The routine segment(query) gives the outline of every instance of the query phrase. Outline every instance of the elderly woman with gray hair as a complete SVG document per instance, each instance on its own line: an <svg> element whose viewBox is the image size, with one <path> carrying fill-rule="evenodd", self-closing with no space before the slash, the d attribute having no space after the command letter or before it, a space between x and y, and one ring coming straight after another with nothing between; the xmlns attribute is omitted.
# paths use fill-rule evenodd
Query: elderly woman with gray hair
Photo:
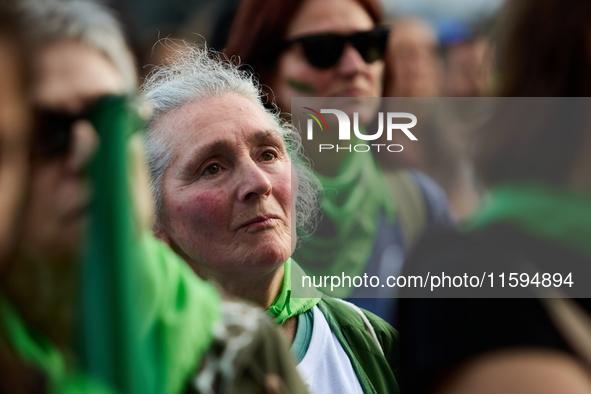
<svg viewBox="0 0 591 394"><path fill-rule="evenodd" d="M155 234L168 244L202 277L218 284L227 294L245 299L267 310L281 327L289 341L301 375L311 392L324 393L390 393L399 391L394 372L397 366L397 335L393 328L376 316L336 299L306 298L291 298L291 277L301 277L302 271L290 257L295 248L296 229L309 228L315 213L316 191L320 185L302 159L299 135L281 120L277 112L266 110L261 100L262 90L250 73L242 71L202 49L189 47L176 63L155 70L143 85L143 98L153 106L154 111L146 136L147 153L157 207Z"/></svg>

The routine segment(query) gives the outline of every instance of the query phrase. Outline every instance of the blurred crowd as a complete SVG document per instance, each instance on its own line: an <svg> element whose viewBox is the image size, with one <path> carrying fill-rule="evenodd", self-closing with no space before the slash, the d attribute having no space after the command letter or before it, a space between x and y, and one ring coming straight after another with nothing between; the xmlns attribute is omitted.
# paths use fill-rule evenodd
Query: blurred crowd
<svg viewBox="0 0 591 394"><path fill-rule="evenodd" d="M543 393L591 393L591 305L583 283L591 272L591 137L586 98L591 91L591 4L586 0L509 0L485 21L446 19L434 24L415 15L385 15L379 0L238 0L199 10L179 24L162 26L158 33L133 31L133 12L94 0L0 1L0 392L13 393ZM499 274L519 271L573 275L579 287L524 286L504 300L450 290L433 299L407 289L367 287L295 289L304 277L421 275L433 272ZM355 112L356 142L367 140L368 131L383 128L382 113L402 110L418 114L419 122L401 151L319 152L297 123L300 99L338 99L347 114ZM336 120L304 106L320 128L337 128ZM314 143L332 143L330 133L316 133ZM376 143L401 142L382 135Z"/></svg>

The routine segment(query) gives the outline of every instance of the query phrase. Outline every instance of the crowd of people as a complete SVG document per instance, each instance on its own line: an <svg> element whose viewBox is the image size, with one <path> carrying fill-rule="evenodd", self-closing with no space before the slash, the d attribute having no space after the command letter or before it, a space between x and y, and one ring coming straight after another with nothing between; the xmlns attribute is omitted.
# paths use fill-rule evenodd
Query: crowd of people
<svg viewBox="0 0 591 394"><path fill-rule="evenodd" d="M15 393L531 393L591 393L591 306L584 282L591 272L589 237L591 233L591 135L587 111L591 62L591 2L575 0L568 6L557 0L507 0L489 37L467 30L447 36L416 16L385 17L379 0L241 0L225 34L227 41L221 53L202 45L164 42L170 57L153 65L145 78L115 12L96 0L0 1L0 370L0 392ZM312 277L418 277L437 272L494 276L517 271L570 274L577 286L528 285L494 298L452 287L430 296L410 288L312 286L303 292L297 285ZM421 122L414 132L420 138L397 153L318 150L318 143L332 143L327 129L340 130L340 120L304 107L325 133L316 133L313 142L297 120L301 98L346 104L342 114L355 112L353 143L364 142L393 105L413 110ZM455 123L481 102L486 110L482 127L469 131ZM423 112L435 101L435 115Z"/></svg>

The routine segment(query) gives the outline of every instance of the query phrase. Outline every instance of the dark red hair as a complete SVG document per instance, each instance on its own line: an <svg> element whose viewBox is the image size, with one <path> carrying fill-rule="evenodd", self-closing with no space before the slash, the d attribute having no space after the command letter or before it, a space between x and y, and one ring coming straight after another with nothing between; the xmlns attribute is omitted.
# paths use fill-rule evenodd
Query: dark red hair
<svg viewBox="0 0 591 394"><path fill-rule="evenodd" d="M242 0L238 9L230 30L225 52L230 57L235 56L235 62L249 65L257 75L263 85L270 83L273 75L278 54L276 48L284 41L287 30L293 19L299 11L305 0ZM382 23L383 17L381 6L378 0L356 0L364 9L376 24Z"/></svg>

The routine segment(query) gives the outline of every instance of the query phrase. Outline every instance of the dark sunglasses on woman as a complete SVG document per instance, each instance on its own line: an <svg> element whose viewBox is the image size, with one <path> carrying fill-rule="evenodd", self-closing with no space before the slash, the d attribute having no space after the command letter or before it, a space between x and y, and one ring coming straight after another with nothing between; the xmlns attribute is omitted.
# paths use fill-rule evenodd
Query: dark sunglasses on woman
<svg viewBox="0 0 591 394"><path fill-rule="evenodd" d="M119 109L125 112L130 117L134 130L138 130L142 128L142 121L137 114L132 108L128 97L107 95L99 98L77 114L71 114L43 108L37 108L35 112L35 126L32 150L32 157L39 159L50 159L65 155L68 153L72 140L72 133L74 123L80 120L86 120L91 122L96 127L99 121L108 121L113 115L115 110Z"/></svg>
<svg viewBox="0 0 591 394"><path fill-rule="evenodd" d="M73 124L79 120L88 120L88 115L86 110L76 115L69 114L43 108L38 108L35 114L35 126L32 150L32 157L40 159L49 159L67 154L71 144L72 136Z"/></svg>
<svg viewBox="0 0 591 394"><path fill-rule="evenodd" d="M362 31L347 35L328 33L309 35L294 38L283 43L281 47L281 51L295 44L301 44L308 63L316 68L325 69L332 67L337 63L343 54L344 48L347 43L351 44L359 53L365 62L369 64L382 58L386 47L388 36L390 30L390 26L379 26L369 31Z"/></svg>

